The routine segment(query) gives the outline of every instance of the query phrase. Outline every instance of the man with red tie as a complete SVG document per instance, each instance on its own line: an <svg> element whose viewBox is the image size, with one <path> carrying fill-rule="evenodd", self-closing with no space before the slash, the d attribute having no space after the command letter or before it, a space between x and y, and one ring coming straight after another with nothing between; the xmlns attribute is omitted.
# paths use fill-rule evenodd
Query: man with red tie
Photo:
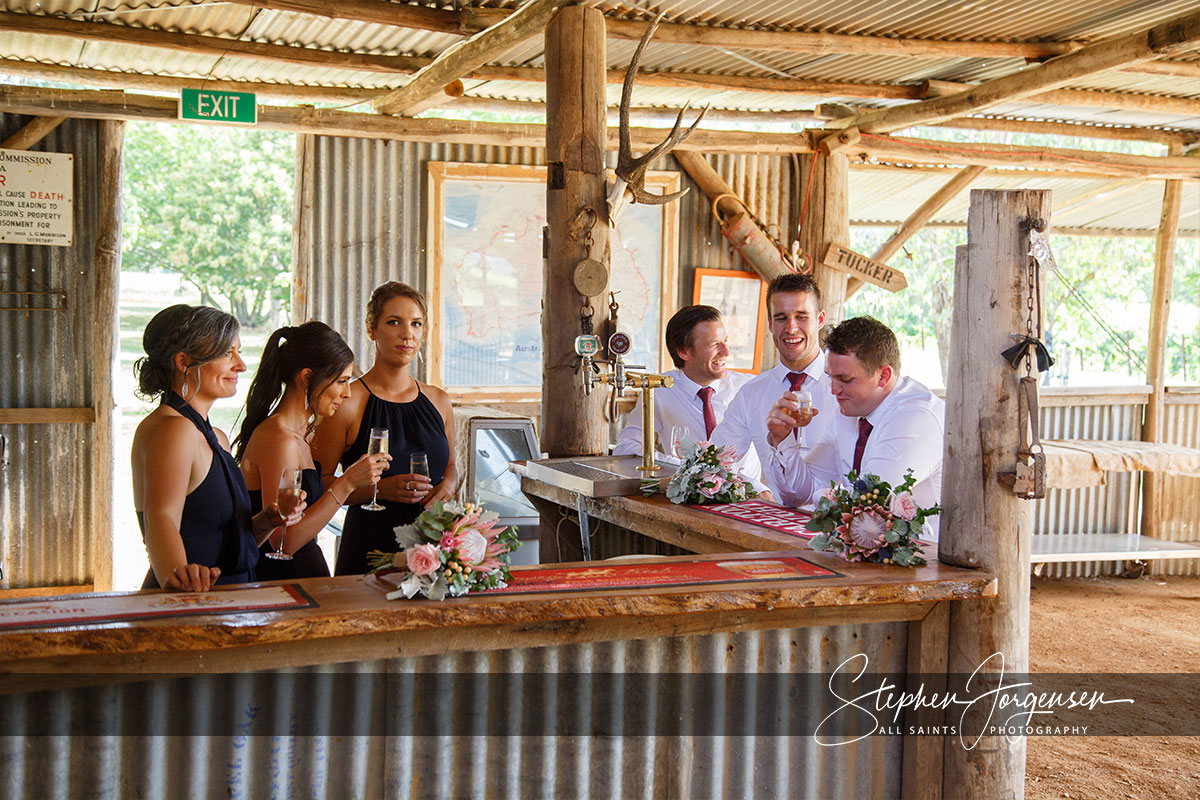
<svg viewBox="0 0 1200 800"><path fill-rule="evenodd" d="M708 441L724 414L729 403L751 376L727 370L726 363L730 353L720 311L708 305L691 305L679 310L667 323L665 337L667 348L677 369L666 372L675 379L673 386L654 390L655 427L662 445L669 450L672 446L670 438L673 427L697 441ZM642 424L641 395L618 437L613 455L637 455L642 453ZM759 470L758 461L753 461L751 474L756 476Z"/></svg>
<svg viewBox="0 0 1200 800"><path fill-rule="evenodd" d="M833 328L827 338L825 367L831 392L840 413L807 453L781 448L797 428L807 429L794 418L795 400L783 397L774 405L766 421L772 451L766 471L780 489L781 502L797 506L814 503L833 480L843 484L851 468L861 475L874 474L894 486L902 482L907 470L911 468L917 481L911 493L918 506L927 507L940 503L944 430L944 402L921 384L899 374L900 356L897 338L889 328L870 316L851 318ZM937 517L931 518L932 536L937 538Z"/></svg>
<svg viewBox="0 0 1200 800"><path fill-rule="evenodd" d="M836 409L824 370L825 358L819 343L819 332L825 320L820 291L810 276L795 273L787 273L774 279L768 287L766 301L769 327L779 358L777 365L754 377L738 392L712 438L715 444L732 447L739 453L753 452L759 464L766 465L772 449L765 420L776 402L784 396L796 400L799 392L807 392L811 399L815 416L803 434L794 434L786 441L779 443L778 448L805 453L836 417ZM761 478L777 499L780 494L769 471L765 470Z"/></svg>

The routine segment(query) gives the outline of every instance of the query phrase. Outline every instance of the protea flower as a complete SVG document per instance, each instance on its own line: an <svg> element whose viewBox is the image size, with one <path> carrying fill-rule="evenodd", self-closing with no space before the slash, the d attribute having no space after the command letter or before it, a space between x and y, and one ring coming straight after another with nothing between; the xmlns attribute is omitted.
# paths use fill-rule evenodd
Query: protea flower
<svg viewBox="0 0 1200 800"><path fill-rule="evenodd" d="M836 528L838 536L847 545L847 560L857 561L869 558L886 544L886 534L891 525L891 517L877 507L870 508L856 508L849 514L843 516L844 524Z"/></svg>

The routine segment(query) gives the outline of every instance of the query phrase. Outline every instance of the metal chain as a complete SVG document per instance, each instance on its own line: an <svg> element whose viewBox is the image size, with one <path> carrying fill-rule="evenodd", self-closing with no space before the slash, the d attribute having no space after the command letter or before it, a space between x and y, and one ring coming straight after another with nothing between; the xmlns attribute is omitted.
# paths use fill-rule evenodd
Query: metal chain
<svg viewBox="0 0 1200 800"><path fill-rule="evenodd" d="M1034 320L1037 303L1037 279L1036 274L1037 260L1033 255L1028 255L1026 272L1027 284L1027 307L1026 334L1029 339L1040 339L1041 332L1039 328L1036 337L1034 331ZM1036 350L1031 343L1029 353L1025 361L1026 373L1027 377L1032 376L1034 363L1037 357Z"/></svg>

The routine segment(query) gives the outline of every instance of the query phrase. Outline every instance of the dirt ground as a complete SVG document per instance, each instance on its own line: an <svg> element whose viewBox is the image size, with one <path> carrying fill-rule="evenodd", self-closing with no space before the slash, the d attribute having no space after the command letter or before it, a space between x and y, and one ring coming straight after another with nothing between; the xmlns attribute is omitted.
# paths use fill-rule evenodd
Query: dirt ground
<svg viewBox="0 0 1200 800"><path fill-rule="evenodd" d="M1030 657L1032 672L1200 672L1200 577L1149 576L1137 579L1106 578L1034 579L1032 592ZM1126 800L1200 797L1200 737L1029 737L1025 795L1032 800L1055 798L1122 798Z"/></svg>

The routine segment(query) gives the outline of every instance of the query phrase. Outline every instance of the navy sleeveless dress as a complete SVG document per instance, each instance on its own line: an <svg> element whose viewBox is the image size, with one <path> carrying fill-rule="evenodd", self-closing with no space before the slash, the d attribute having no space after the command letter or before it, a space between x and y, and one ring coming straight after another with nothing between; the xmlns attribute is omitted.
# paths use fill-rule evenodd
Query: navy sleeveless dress
<svg viewBox="0 0 1200 800"><path fill-rule="evenodd" d="M449 444L445 434L445 421L436 407L419 388L415 399L406 403L386 401L374 395L365 381L360 381L369 394L360 424L357 438L342 456L341 463L344 469L366 454L371 428L387 428L389 432L389 452L393 458L382 477L410 473L410 454L424 451L428 456L431 482L435 485L442 480L450 457ZM369 568L367 553L372 550L391 552L398 550L394 532L395 527L411 523L423 510L421 505L378 500L386 508L381 511L366 511L356 503L348 507L335 569L335 575L365 574Z"/></svg>
<svg viewBox="0 0 1200 800"><path fill-rule="evenodd" d="M269 539L260 547L260 557L254 572L258 581L286 580L315 577L328 577L330 572L323 554L314 537L294 553L292 560L278 560L265 557L263 554L274 549ZM301 488L306 494L306 502L310 507L324 494L319 462L314 469L304 469L301 473ZM251 490L249 493L251 512L256 515L262 508L262 490Z"/></svg>
<svg viewBox="0 0 1200 800"><path fill-rule="evenodd" d="M249 495L241 472L232 455L221 446L209 422L179 396L171 393L162 401L193 423L204 435L213 453L211 466L204 480L186 497L180 520L180 532L188 562L221 569L217 585L254 582L259 550L252 533ZM161 588L151 567L143 584L142 589ZM143 511L136 514L144 537L145 528Z"/></svg>

